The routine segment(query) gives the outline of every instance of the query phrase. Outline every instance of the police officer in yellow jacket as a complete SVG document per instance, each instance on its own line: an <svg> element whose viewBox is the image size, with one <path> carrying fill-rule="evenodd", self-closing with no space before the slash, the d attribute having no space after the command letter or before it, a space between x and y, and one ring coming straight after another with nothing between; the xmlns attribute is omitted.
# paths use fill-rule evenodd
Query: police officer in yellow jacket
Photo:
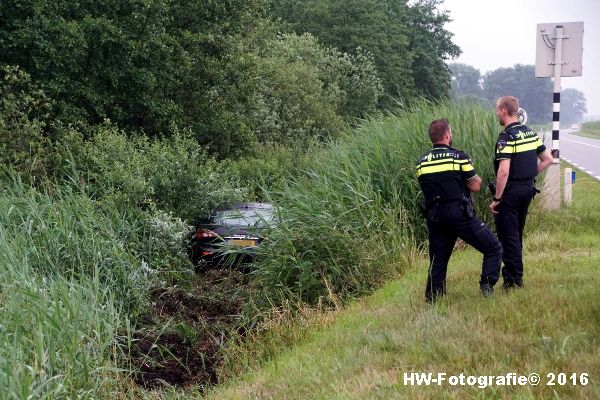
<svg viewBox="0 0 600 400"><path fill-rule="evenodd" d="M496 103L496 112L499 123L505 128L498 136L496 144L494 165L496 174L496 182L495 193L490 208L494 216L498 237L503 247L503 288L523 287L522 241L524 228L529 205L536 193L534 178L552 163L552 157L536 133L528 127L520 123L518 119L519 102L515 97L505 96L498 99Z"/></svg>
<svg viewBox="0 0 600 400"><path fill-rule="evenodd" d="M481 179L476 173L468 154L452 148L452 131L447 119L441 119L431 122L428 132L434 147L422 156L416 166L416 173L425 200L424 211L427 221L430 263L425 294L426 302L433 302L446 291L446 274L448 262L458 237L484 254L480 284L480 291L486 297L492 294L494 284L498 281L502 254L502 247L488 227L475 216L471 193L480 191Z"/></svg>

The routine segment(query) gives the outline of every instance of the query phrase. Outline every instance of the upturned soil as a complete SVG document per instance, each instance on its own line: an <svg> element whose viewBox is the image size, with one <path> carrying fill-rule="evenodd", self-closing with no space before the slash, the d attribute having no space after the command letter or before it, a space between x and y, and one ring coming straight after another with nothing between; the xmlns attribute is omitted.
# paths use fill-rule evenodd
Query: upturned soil
<svg viewBox="0 0 600 400"><path fill-rule="evenodd" d="M179 387L206 386L217 383L216 370L221 359L220 352L223 344L230 338L243 332L241 325L241 312L247 293L247 279L241 271L227 269L209 269L196 275L193 282L186 283L186 288L174 287L154 288L150 294L151 306L145 314L133 336L130 352L131 368L138 371L133 377L136 383L148 389L157 388L166 384Z"/></svg>

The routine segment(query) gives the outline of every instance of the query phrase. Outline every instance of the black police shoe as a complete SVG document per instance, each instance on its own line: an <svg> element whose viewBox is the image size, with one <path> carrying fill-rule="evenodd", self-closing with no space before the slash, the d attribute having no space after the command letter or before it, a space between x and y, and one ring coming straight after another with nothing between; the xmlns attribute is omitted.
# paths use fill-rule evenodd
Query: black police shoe
<svg viewBox="0 0 600 400"><path fill-rule="evenodd" d="M511 281L504 281L502 285L502 289L504 290L508 290L514 287L515 285L515 283Z"/></svg>
<svg viewBox="0 0 600 400"><path fill-rule="evenodd" d="M504 281L502 287L502 289L507 290L515 288L523 288L523 284L522 280L518 280L520 281Z"/></svg>
<svg viewBox="0 0 600 400"><path fill-rule="evenodd" d="M493 286L489 283L482 283L484 284L480 284L480 292L483 297L491 297L493 294Z"/></svg>
<svg viewBox="0 0 600 400"><path fill-rule="evenodd" d="M431 291L429 290L426 291L425 296L426 303L431 304L435 304L435 302L445 295L445 288L438 288Z"/></svg>

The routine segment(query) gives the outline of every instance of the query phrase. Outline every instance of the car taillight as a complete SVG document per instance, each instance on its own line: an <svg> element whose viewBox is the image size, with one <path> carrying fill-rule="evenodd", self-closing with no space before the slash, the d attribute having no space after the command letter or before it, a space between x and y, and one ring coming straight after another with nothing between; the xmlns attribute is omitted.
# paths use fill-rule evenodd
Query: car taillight
<svg viewBox="0 0 600 400"><path fill-rule="evenodd" d="M196 233L195 237L198 239L201 239L214 238L218 236L215 232L209 230L203 229L199 229Z"/></svg>

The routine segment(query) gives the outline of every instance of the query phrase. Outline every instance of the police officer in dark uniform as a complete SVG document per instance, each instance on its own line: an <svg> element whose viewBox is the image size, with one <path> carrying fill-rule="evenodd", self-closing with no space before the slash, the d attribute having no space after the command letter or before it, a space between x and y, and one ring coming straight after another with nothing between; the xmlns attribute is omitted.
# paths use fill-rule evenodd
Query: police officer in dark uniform
<svg viewBox="0 0 600 400"><path fill-rule="evenodd" d="M494 165L496 174L496 182L495 193L490 208L494 216L498 237L503 247L503 261L504 265L502 272L504 289L523 286L522 239L528 208L536 193L534 177L552 163L552 157L536 133L526 126L520 123L517 115L519 108L518 100L510 95L498 99L496 103L496 113L500 124L506 128L499 135L496 144Z"/></svg>
<svg viewBox="0 0 600 400"><path fill-rule="evenodd" d="M428 131L434 147L422 156L416 166L416 174L425 199L423 210L427 220L430 262L425 294L427 302L435 302L436 298L445 294L447 265L458 236L484 254L480 284L480 291L486 297L492 295L494 285L499 278L502 249L501 245L487 226L475 216L470 192L480 191L481 179L476 173L468 155L461 151L452 148L452 133L450 125L446 119L432 121Z"/></svg>

